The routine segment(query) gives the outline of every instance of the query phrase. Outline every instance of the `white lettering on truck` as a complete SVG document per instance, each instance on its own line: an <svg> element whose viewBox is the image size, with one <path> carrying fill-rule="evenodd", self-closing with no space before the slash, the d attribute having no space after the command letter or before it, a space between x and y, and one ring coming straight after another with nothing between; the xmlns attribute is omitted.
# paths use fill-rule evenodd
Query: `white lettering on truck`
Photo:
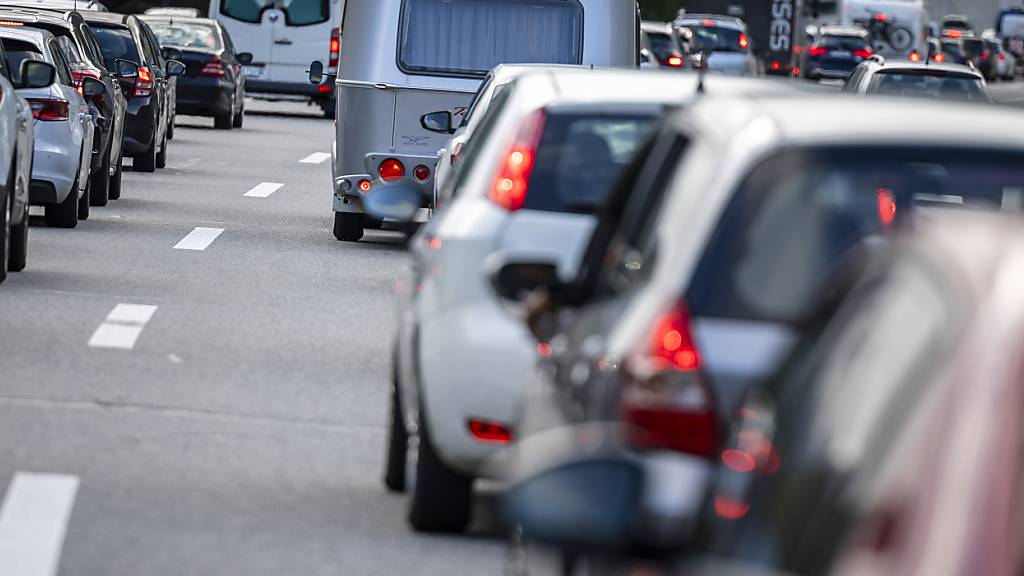
<svg viewBox="0 0 1024 576"><path fill-rule="evenodd" d="M791 20L793 13L793 5L792 0L773 0L772 11L772 21L770 29L770 47L773 52L789 51L791 44L792 28Z"/></svg>

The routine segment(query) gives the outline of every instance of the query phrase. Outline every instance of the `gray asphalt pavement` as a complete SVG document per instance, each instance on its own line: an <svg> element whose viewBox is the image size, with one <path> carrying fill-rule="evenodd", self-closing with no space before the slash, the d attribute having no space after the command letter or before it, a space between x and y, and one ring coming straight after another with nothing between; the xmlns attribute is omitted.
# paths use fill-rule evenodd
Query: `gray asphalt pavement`
<svg viewBox="0 0 1024 576"><path fill-rule="evenodd" d="M8 494L0 521L0 559L21 555L46 566L31 554L54 554L61 576L500 574L504 547L488 515L468 536L427 537L411 533L405 521L405 499L385 493L380 482L387 411L393 280L405 260L401 234L371 231L361 244L338 244L330 233L330 164L299 163L313 153L330 151L333 126L304 105L253 103L243 131L215 131L208 119L182 118L169 151L168 168L151 175L125 171L123 198L97 210L75 230L31 228L28 268L0 288L0 494ZM59 530L61 486L72 486L64 547L40 545L41 553L16 549L20 522L32 524L39 535ZM195 234L195 248L222 230L203 250L174 248L197 228L216 229ZM266 198L243 195L261 183L283 184ZM41 483L39 473L73 481L68 484Z"/></svg>

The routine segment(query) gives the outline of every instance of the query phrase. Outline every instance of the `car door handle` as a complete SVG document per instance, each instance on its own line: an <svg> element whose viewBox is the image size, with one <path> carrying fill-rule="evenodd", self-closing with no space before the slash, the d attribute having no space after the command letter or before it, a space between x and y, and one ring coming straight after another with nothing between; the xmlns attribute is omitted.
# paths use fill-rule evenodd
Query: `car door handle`
<svg viewBox="0 0 1024 576"><path fill-rule="evenodd" d="M294 42L289 39L285 38L280 38L282 39L276 39L273 43L280 45L292 45L293 43Z"/></svg>

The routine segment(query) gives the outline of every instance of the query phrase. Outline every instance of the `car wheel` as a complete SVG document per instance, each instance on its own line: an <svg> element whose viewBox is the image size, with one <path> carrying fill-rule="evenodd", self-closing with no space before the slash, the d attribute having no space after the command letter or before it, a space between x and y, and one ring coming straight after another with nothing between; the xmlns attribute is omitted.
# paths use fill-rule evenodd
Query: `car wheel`
<svg viewBox="0 0 1024 576"><path fill-rule="evenodd" d="M113 175L111 175L109 183L109 198L113 200L119 199L121 195L122 176L123 168L123 157L118 159L115 165L115 171Z"/></svg>
<svg viewBox="0 0 1024 576"><path fill-rule="evenodd" d="M465 530L470 520L472 493L472 478L460 474L450 469L438 456L431 440L428 428L423 420L423 412L421 407L415 482L411 488L412 492L410 501L409 522L415 530L425 532L460 532Z"/></svg>
<svg viewBox="0 0 1024 576"><path fill-rule="evenodd" d="M99 207L106 206L109 200L110 174L110 156L112 144L106 152L100 171L90 176L90 182L91 194L89 199L90 205Z"/></svg>
<svg viewBox="0 0 1024 576"><path fill-rule="evenodd" d="M393 492L404 492L406 485L406 462L408 446L408 436L403 419L400 397L397 355L396 351L393 366L392 384L390 409L391 415L389 430L384 481L386 487Z"/></svg>
<svg viewBox="0 0 1024 576"><path fill-rule="evenodd" d="M167 140L173 140L174 136L176 119L176 114L170 121L166 131L167 136Z"/></svg>
<svg viewBox="0 0 1024 576"><path fill-rule="evenodd" d="M363 220L361 214L336 212L333 232L336 239L340 241L357 241L361 239L363 235Z"/></svg>
<svg viewBox="0 0 1024 576"><path fill-rule="evenodd" d="M82 195L82 197L78 199L78 220L87 220L90 214L91 179L87 179L87 182L85 190Z"/></svg>
<svg viewBox="0 0 1024 576"><path fill-rule="evenodd" d="M243 128L244 120L244 106L241 106L238 111L236 115L234 116L232 124L233 128Z"/></svg>
<svg viewBox="0 0 1024 576"><path fill-rule="evenodd" d="M25 269L27 261L28 231L29 225L29 207L27 201L23 208L23 216L20 224L12 226L9 239L9 245L7 265L8 270L14 272L19 272ZM12 173L12 185L11 190L15 189L13 184L16 180ZM10 200L13 210L13 194Z"/></svg>
<svg viewBox="0 0 1024 576"><path fill-rule="evenodd" d="M133 170L139 172L146 172L151 173L156 171L156 147L157 143L155 137L148 150L147 150L142 154L133 158Z"/></svg>
<svg viewBox="0 0 1024 576"><path fill-rule="evenodd" d="M45 207L44 218L46 226L60 228L76 228L78 221L78 207L77 188L78 184L76 180L64 201L58 204L50 204Z"/></svg>
<svg viewBox="0 0 1024 576"><path fill-rule="evenodd" d="M167 138L165 134L160 150L156 155L155 162L156 168L161 169L166 168L167 156Z"/></svg>
<svg viewBox="0 0 1024 576"><path fill-rule="evenodd" d="M234 111L235 107L233 101L232 105L226 113L215 115L214 120L215 120L214 124L216 129L221 130L229 130L232 128L234 117Z"/></svg>
<svg viewBox="0 0 1024 576"><path fill-rule="evenodd" d="M2 200L4 208L0 213L0 229L2 229L2 234L0 234L0 252L2 260L0 263L0 283L4 282L7 277L9 258L11 234L11 229L10 225L12 210L13 188L9 188L4 193Z"/></svg>

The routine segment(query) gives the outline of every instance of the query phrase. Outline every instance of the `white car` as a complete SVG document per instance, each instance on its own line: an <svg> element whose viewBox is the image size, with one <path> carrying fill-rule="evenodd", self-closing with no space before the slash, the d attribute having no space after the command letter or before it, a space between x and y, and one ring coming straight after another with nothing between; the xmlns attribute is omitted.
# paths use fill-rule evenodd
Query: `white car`
<svg viewBox="0 0 1024 576"><path fill-rule="evenodd" d="M45 62L56 69L50 83L44 86L19 88L18 93L29 102L35 121L35 139L30 198L32 205L45 205L45 220L47 227L74 228L80 219L86 219L89 213L88 188L95 122L85 98L102 94L106 87L100 82L90 78L83 80L82 88L84 95L78 92L68 64L55 38L48 31L23 28L0 28L0 35L16 84L24 82L21 73L27 61Z"/></svg>
<svg viewBox="0 0 1024 576"><path fill-rule="evenodd" d="M665 109L686 102L695 92L696 76L673 73L577 69L551 69L517 78L500 91L464 149L462 167L447 180L441 198L451 198L411 241L412 265L399 282L400 305L390 437L385 481L390 490L411 490L409 519L414 529L428 531L460 531L470 522L472 480L485 474L485 462L514 438L513 426L522 396L524 379L537 357L537 345L519 320L510 315L488 284L487 261L493 254L543 251L562 263L567 277L573 274L604 197Z"/></svg>
<svg viewBox="0 0 1024 576"><path fill-rule="evenodd" d="M0 231L0 257L5 258L0 263L0 283L6 279L8 271L22 271L26 265L29 221L29 191L33 155L34 137L32 112L28 102L16 92L12 73L0 42L0 135L0 191ZM38 78L40 70L26 74L30 78Z"/></svg>

